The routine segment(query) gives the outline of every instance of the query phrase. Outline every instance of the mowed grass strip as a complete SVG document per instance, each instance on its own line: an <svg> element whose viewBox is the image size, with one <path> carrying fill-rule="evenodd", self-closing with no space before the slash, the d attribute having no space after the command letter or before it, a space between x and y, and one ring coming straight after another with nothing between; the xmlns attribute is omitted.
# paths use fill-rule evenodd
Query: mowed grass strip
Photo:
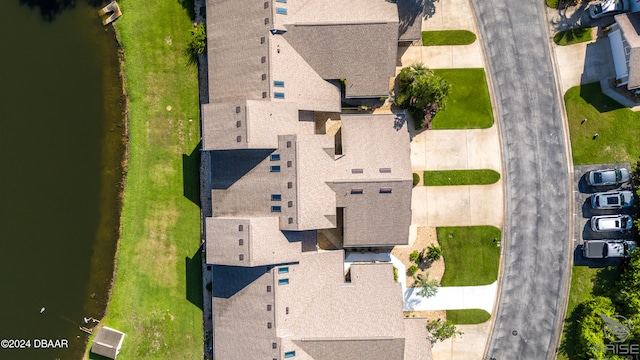
<svg viewBox="0 0 640 360"><path fill-rule="evenodd" d="M127 333L118 359L197 359L203 357L201 274L199 243L200 233L200 214L197 202L198 182L199 105L196 68L188 65L185 49L192 25L188 10L189 2L127 0L119 4L124 15L115 24L124 51L126 83L129 100L129 127L128 170L121 221L122 234L120 239L112 297L101 324ZM100 357L90 354L89 358L96 359Z"/></svg>
<svg viewBox="0 0 640 360"><path fill-rule="evenodd" d="M580 28L572 29L561 31L555 34L553 38L554 42L558 45L563 46L570 45L583 42L592 41L592 29L587 27L588 28Z"/></svg>
<svg viewBox="0 0 640 360"><path fill-rule="evenodd" d="M492 126L494 122L493 114L485 72L483 68L474 68L470 69L437 69L433 70L436 75L440 76L450 83L452 87L449 96L445 110L439 110L435 116L432 122L433 129L457 129L488 128Z"/></svg>
<svg viewBox="0 0 640 360"><path fill-rule="evenodd" d="M476 35L470 31L464 30L439 30L437 31L422 31L422 38L423 46L435 46L458 45L469 45L476 41Z"/></svg>
<svg viewBox="0 0 640 360"><path fill-rule="evenodd" d="M446 310L446 317L448 321L452 321L455 325L474 324L478 324L483 323L490 319L491 315L487 311L480 309L464 309L462 310Z"/></svg>
<svg viewBox="0 0 640 360"><path fill-rule="evenodd" d="M634 112L624 107L601 92L599 83L591 83L569 89L564 96L566 107L571 140L572 153L574 165L599 164L621 162L629 162L634 163L640 155L640 112ZM594 138L595 134L599 134L598 138Z"/></svg>
<svg viewBox="0 0 640 360"><path fill-rule="evenodd" d="M500 249L496 242L501 240L501 230L492 226L470 226L468 227L437 227L437 236L438 242L443 249L443 256L445 263L445 272L441 282L441 286L467 286L488 285L497 280L500 254Z"/></svg>
<svg viewBox="0 0 640 360"><path fill-rule="evenodd" d="M486 169L476 169L472 170L452 170L430 171L424 171L424 186L439 186L462 185L483 185L496 183L500 178L500 174L494 170Z"/></svg>

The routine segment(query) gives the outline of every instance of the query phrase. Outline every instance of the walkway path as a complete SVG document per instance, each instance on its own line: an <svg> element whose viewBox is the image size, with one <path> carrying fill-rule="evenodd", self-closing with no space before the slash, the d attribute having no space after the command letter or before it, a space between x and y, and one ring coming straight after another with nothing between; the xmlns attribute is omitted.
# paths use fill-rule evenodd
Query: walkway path
<svg viewBox="0 0 640 360"><path fill-rule="evenodd" d="M404 311L443 310L472 309L481 309L486 311L491 314L494 306L497 287L497 281L489 285L479 286L462 286L440 287L434 297L426 298L416 294L421 290L418 288L408 288L404 294Z"/></svg>
<svg viewBox="0 0 640 360"><path fill-rule="evenodd" d="M554 359L563 320L569 279L570 207L569 175L570 169L564 120L548 42L542 2L506 2L499 0L472 0L485 49L502 136L506 189L506 221L503 235L504 253L499 302L486 358L535 360Z"/></svg>

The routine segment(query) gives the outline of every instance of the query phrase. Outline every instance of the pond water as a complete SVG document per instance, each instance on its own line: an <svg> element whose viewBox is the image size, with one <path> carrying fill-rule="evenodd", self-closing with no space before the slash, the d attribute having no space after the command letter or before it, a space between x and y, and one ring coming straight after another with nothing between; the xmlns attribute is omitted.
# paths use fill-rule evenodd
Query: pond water
<svg viewBox="0 0 640 360"><path fill-rule="evenodd" d="M104 28L97 13L96 0L1 0L0 5L0 42L2 49L0 60L0 241L0 339L24 339L23 343L0 341L0 359L78 359L82 357L88 335L80 331L86 317L102 318L106 304L118 232L123 149L126 136L123 126L123 98L119 76L118 48L111 25ZM23 345L25 349L9 349L3 347Z"/></svg>

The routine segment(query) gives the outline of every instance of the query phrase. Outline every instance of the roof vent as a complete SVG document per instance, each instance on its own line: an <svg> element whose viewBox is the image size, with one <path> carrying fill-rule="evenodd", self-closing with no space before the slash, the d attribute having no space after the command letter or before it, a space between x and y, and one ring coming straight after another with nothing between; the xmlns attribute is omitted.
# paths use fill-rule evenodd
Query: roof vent
<svg viewBox="0 0 640 360"><path fill-rule="evenodd" d="M382 173L391 173L391 168L379 168L379 172Z"/></svg>

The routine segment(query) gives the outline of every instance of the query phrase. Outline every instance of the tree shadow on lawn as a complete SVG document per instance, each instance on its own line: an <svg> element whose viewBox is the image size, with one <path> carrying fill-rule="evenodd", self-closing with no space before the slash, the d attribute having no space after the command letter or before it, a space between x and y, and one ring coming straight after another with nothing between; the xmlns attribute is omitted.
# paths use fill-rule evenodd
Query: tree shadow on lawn
<svg viewBox="0 0 640 360"><path fill-rule="evenodd" d="M195 7L194 0L178 0L178 3L186 10L189 17L193 22L195 19Z"/></svg>
<svg viewBox="0 0 640 360"><path fill-rule="evenodd" d="M599 82L595 83L585 84L580 86L580 96L589 104L596 108L600 113L604 113L610 111L620 109L625 107L621 104L602 93Z"/></svg>
<svg viewBox="0 0 640 360"><path fill-rule="evenodd" d="M591 32L591 28L574 28L568 30L562 31L558 33L554 36L554 40L557 43L564 39L568 44L575 40L583 37L589 32Z"/></svg>

